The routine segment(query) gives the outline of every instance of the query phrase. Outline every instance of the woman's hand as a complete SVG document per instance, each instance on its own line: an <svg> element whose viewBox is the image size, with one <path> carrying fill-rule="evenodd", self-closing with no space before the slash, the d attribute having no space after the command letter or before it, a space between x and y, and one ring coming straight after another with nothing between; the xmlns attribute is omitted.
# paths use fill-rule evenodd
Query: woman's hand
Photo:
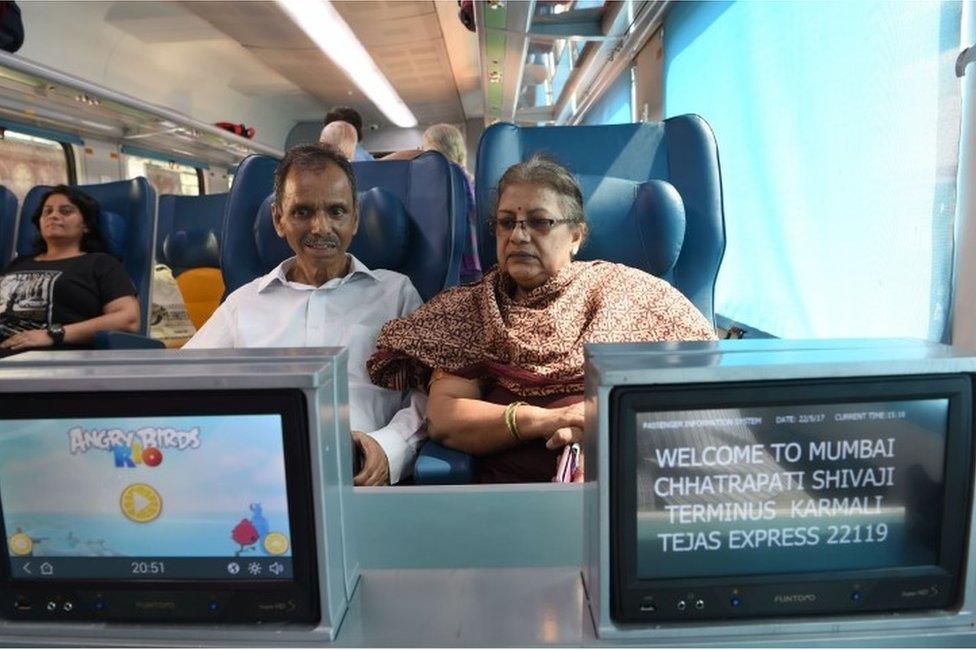
<svg viewBox="0 0 976 650"><path fill-rule="evenodd" d="M50 347L54 345L54 341L46 330L42 329L20 332L9 337L0 344L0 348L15 350L34 348Z"/></svg>
<svg viewBox="0 0 976 650"><path fill-rule="evenodd" d="M546 448L552 450L561 448L569 444L582 441L583 429L580 427L563 427L555 431L546 441Z"/></svg>
<svg viewBox="0 0 976 650"><path fill-rule="evenodd" d="M551 449L558 449L568 444L582 441L585 414L583 402L579 402L568 406L555 409L551 409L557 427L550 435L546 436L546 448Z"/></svg>

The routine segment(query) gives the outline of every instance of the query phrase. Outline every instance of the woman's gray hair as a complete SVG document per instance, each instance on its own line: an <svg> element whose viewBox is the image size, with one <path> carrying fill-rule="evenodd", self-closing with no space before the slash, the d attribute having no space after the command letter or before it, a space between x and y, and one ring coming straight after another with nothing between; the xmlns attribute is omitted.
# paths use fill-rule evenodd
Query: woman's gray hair
<svg viewBox="0 0 976 650"><path fill-rule="evenodd" d="M466 159L466 147L463 135L459 129L450 124L441 123L430 126L423 134L423 145L425 150L434 150L440 152L448 159L464 167Z"/></svg>
<svg viewBox="0 0 976 650"><path fill-rule="evenodd" d="M492 214L497 213L498 201L508 186L516 184L538 184L552 189L558 196L562 206L564 218L574 223L582 225L584 229L584 239L586 234L586 222L583 206L582 193L574 175L550 156L543 154L535 154L527 160L509 167L498 182Z"/></svg>

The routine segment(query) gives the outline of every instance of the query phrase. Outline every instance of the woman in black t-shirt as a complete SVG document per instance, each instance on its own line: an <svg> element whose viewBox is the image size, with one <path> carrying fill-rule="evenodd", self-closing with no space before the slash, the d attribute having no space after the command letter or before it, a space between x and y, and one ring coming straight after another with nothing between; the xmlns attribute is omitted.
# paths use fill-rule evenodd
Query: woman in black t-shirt
<svg viewBox="0 0 976 650"><path fill-rule="evenodd" d="M41 207L31 218L39 232L34 255L17 258L0 274L0 356L30 348L86 348L97 331L107 330L138 331L140 322L139 307L135 289L120 262L106 252L99 230L100 207L96 200L77 188L60 185L49 191L41 200Z"/></svg>

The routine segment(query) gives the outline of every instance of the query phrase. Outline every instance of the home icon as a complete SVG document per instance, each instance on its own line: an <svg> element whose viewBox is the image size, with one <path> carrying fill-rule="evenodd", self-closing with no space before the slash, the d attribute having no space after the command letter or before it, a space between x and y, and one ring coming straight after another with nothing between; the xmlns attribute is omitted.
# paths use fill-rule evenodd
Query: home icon
<svg viewBox="0 0 976 650"><path fill-rule="evenodd" d="M41 575L52 575L54 572L54 568L52 564L48 562L44 562L40 567Z"/></svg>

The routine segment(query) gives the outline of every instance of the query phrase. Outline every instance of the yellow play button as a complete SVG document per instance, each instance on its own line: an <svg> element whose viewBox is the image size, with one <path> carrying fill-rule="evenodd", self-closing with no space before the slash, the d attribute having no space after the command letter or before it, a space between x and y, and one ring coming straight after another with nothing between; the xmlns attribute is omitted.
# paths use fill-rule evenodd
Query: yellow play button
<svg viewBox="0 0 976 650"><path fill-rule="evenodd" d="M289 546L288 539L284 534L277 532L271 532L266 535L264 542L264 549L271 555L282 555L288 550Z"/></svg>
<svg viewBox="0 0 976 650"><path fill-rule="evenodd" d="M148 484L142 483L136 483L124 488L120 500L120 507L126 518L137 523L147 523L156 519L162 511L162 499L156 490Z"/></svg>
<svg viewBox="0 0 976 650"><path fill-rule="evenodd" d="M17 533L10 536L8 541L10 550L12 554L20 556L28 555L31 553L33 546L33 542L29 535L22 533Z"/></svg>

